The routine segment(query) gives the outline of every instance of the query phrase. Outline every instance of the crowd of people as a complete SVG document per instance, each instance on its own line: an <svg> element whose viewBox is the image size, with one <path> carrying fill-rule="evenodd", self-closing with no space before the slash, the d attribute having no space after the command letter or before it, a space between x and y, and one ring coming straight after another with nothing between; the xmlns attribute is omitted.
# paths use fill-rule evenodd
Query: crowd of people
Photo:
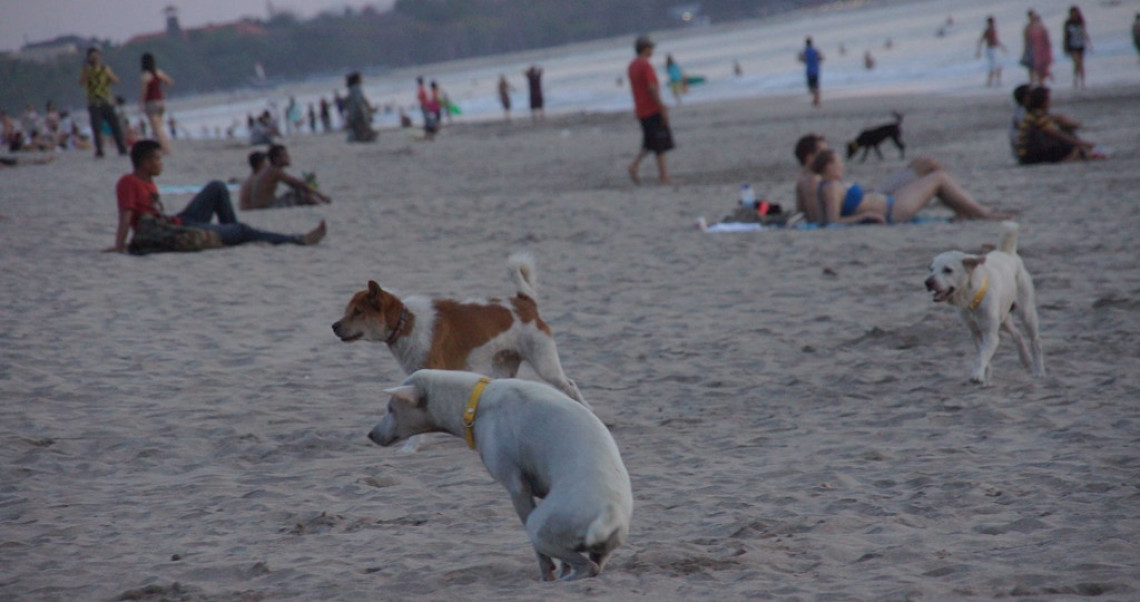
<svg viewBox="0 0 1140 602"><path fill-rule="evenodd" d="M125 100L111 92L119 79L95 47L88 50L78 81L86 93L90 133L85 132L73 117L48 102L42 116L30 103L18 119L0 110L0 136L9 151L93 148L96 157L103 157L105 144L111 140L121 156L143 143L148 150L156 143L159 150L131 156L137 179L146 171L153 177L161 173L161 155L170 155L178 130L172 115L166 123L166 93L176 80L160 68L151 52L141 55L138 127L126 118ZM796 208L808 222L819 224L872 223L887 224L910 220L934 198L964 219L1004 218L1004 214L982 207L937 161L926 157L911 162L890 185L868 188L844 181L845 166L841 156L829 149L825 137L812 133L799 140L794 153L802 169L796 185ZM267 108L256 117L246 116L250 145L267 147L249 154L250 175L241 188L238 205L242 211L332 202L316 187L314 177L298 178L287 171L292 161L280 138L309 129L310 133L344 131L349 142L366 143L378 140L375 114L392 112L392 106L376 107L365 95L361 73L353 71L346 76L344 96L338 91L304 107L292 96L282 114ZM1078 135L1079 121L1050 111L1053 55L1049 34L1039 13L1028 10L1020 62L1026 69L1029 81L1014 90L1015 110L1008 133L1013 158L1022 165L1100 158L1105 154ZM656 45L648 36L638 36L627 72L635 115L641 126L641 145L626 170L633 183L641 184L641 161L654 154L659 182L670 183L666 154L675 147L669 112L651 59ZM416 77L415 100L422 123L424 140L432 140L458 110L435 80ZM1084 53L1093 48L1080 8L1073 5L1061 29L1065 54L1073 61L1073 88L1085 87ZM1002 62L998 53L1009 52L999 35L994 16L988 16L975 50L978 59L985 51L987 67L986 86L1002 86ZM812 106L820 107L820 72L824 57L809 36L797 58L803 63ZM523 71L533 123L544 121L543 68L533 64ZM680 105L689 81L672 54L666 54L664 68L675 105ZM507 122L511 116L513 86L506 75L499 76L497 92ZM413 128L413 120L399 107L400 126ZM128 220L119 220L129 228L137 224L138 206ZM1133 36L1140 51L1140 18L1138 14ZM224 223L230 223L229 214L215 212ZM210 200L210 206L226 206L226 201ZM119 233L115 248L125 249ZM951 16L940 32L954 25ZM201 224L202 219L185 219L186 223Z"/></svg>

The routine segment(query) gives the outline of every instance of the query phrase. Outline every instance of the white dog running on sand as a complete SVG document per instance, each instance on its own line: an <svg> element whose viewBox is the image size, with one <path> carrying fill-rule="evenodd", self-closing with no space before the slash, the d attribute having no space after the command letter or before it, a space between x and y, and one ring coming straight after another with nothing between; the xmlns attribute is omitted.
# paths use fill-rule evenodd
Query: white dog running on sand
<svg viewBox="0 0 1140 602"><path fill-rule="evenodd" d="M1035 375L1043 375L1045 371L1042 347L1040 339L1033 281L1017 252L1018 224L1004 221L1006 230L999 248L984 255L973 255L958 251L943 252L934 258L924 286L934 293L933 302L945 302L957 307L974 340L978 353L970 378L973 382L988 384L991 374L990 363L999 343L999 327L1010 335L1016 342L1022 364ZM1029 347L1012 319L1011 313L1016 310L1030 338Z"/></svg>
<svg viewBox="0 0 1140 602"><path fill-rule="evenodd" d="M586 407L546 384L516 379L491 380L476 373L425 369L414 372L399 386L387 391L391 395L386 416L369 432L369 439L384 447L419 433L444 432L465 438L470 448L476 449L489 473L508 490L514 507L536 551L542 580L571 580L599 575L613 550L623 544L629 529L633 502L630 480L614 439L601 421ZM552 557L561 560L561 570L557 572Z"/></svg>

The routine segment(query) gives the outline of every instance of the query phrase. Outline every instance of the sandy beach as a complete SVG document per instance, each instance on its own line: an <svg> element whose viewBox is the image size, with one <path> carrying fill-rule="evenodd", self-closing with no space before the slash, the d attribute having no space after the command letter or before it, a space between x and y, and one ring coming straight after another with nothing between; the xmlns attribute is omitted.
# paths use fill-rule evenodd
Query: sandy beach
<svg viewBox="0 0 1140 602"><path fill-rule="evenodd" d="M806 95L684 106L672 112L678 148L668 157L676 185L631 184L624 170L640 139L631 114L561 116L534 127L527 121L453 125L431 144L386 130L376 145L347 146L339 135L287 138L296 171L316 171L331 206L243 213L241 220L266 229L300 233L326 218L330 236L316 248L258 246L142 257L99 253L113 242L115 181L130 168L123 157L94 161L88 152L61 154L53 164L4 170L0 212L0 598L14 601L115 600L799 600L1135 600L1140 594L1140 292L1137 201L1140 179L1139 88L1092 89L1078 96L1059 85L1054 109L1082 120L1084 137L1115 149L1107 161L1027 168L1014 165L1004 133L1011 113L1007 94L828 98L814 111ZM404 376L383 345L341 343L330 330L351 294L372 279L399 292L470 298L511 294L504 261L516 249L536 255L541 314L555 331L564 367L612 431L632 478L636 506L629 540L600 578L562 584L539 583L533 552L505 494L460 439L434 435L413 455L376 447L364 437L384 412L382 390ZM903 111L909 154L936 156L985 205L1019 212L1021 254L1035 278L1049 375L1035 379L1023 370L1008 339L997 350L992 387L967 382L972 345L951 308L933 303L921 284L934 254L998 242L999 223L974 222L706 235L693 226L698 215L714 221L731 212L742 181L773 202L792 205L795 138L813 130L839 144L894 110ZM246 146L223 140L177 142L159 184L185 186L245 175ZM902 165L892 147L886 157L848 166L851 179L870 183ZM165 195L166 207L179 211L189 195Z"/></svg>

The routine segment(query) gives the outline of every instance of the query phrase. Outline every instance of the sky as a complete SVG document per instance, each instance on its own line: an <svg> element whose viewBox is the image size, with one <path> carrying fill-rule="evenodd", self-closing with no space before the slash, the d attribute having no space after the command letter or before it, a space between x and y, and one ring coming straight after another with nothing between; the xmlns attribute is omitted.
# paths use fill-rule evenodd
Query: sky
<svg viewBox="0 0 1140 602"><path fill-rule="evenodd" d="M121 43L138 34L162 31L165 27L164 8L169 4L178 8L180 24L185 28L237 20L246 16L266 19L270 5L277 10L288 10L305 19L327 10L341 12L346 6L356 8L371 4L383 11L394 4L395 0L262 0L0 0L0 51L15 51L26 43L44 41L63 35L75 34L84 37L95 37Z"/></svg>

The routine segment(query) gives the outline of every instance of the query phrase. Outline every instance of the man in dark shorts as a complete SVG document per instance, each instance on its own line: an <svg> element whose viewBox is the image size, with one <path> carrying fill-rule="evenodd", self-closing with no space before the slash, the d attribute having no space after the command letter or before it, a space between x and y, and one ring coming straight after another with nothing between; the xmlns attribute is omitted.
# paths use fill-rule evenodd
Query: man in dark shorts
<svg viewBox="0 0 1140 602"><path fill-rule="evenodd" d="M653 68L648 59L653 54L654 43L647 36L639 36L635 42L636 57L628 66L628 76L631 86L636 117L640 120L643 136L641 148L633 161L628 168L629 175L635 184L640 184L639 169L641 161L651 153L655 153L659 174L659 178L662 183L670 183L666 167L665 153L675 147L669 125L666 107L661 97L659 84Z"/></svg>
<svg viewBox="0 0 1140 602"><path fill-rule="evenodd" d="M820 106L820 91L819 86L820 64L824 59L823 55L818 50L814 48L812 40L809 36L805 41L805 46L798 59L805 64L806 72L807 85L812 96L812 104L817 107Z"/></svg>

